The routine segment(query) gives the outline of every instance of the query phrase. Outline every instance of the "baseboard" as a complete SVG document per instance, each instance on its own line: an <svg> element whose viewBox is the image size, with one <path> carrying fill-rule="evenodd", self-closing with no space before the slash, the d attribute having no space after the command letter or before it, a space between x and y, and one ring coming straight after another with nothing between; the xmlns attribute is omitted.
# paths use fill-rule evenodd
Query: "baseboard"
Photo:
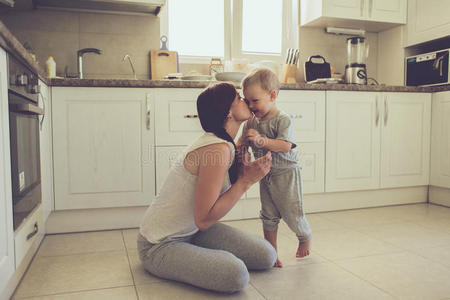
<svg viewBox="0 0 450 300"><path fill-rule="evenodd" d="M12 296L15 290L19 284L23 276L27 270L39 247L44 238L45 234L41 234L39 238L34 241L27 253L23 258L19 266L17 266L14 274L9 280L7 285L4 291L0 295L0 299L10 299Z"/></svg>
<svg viewBox="0 0 450 300"><path fill-rule="evenodd" d="M430 186L429 189L429 202L435 204L444 205L442 206L450 207L450 189L448 188L444 188L432 186Z"/></svg>
<svg viewBox="0 0 450 300"><path fill-rule="evenodd" d="M322 212L393 205L419 203L427 203L428 187L426 186L415 187L361 191L314 194L308 194L304 196L304 208L306 213ZM78 210L53 211L48 218L46 226L48 234L120 229L127 228L134 228L138 227L141 219L147 207L131 207L127 208L86 209ZM240 200L237 204L222 220L235 220L253 218L259 217L260 203L258 198Z"/></svg>

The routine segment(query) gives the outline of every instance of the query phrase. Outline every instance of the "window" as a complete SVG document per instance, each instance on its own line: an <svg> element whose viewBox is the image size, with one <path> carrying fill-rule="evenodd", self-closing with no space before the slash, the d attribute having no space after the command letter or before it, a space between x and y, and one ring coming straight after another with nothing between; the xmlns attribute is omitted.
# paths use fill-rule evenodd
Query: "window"
<svg viewBox="0 0 450 300"><path fill-rule="evenodd" d="M161 35L167 35L169 39L169 50L178 51L181 63L209 63L211 57L220 57L227 60L234 58L246 58L252 61L267 59L277 61L281 63L286 49L290 47L297 48L297 19L298 9L296 0L167 0L167 5L161 16Z"/></svg>

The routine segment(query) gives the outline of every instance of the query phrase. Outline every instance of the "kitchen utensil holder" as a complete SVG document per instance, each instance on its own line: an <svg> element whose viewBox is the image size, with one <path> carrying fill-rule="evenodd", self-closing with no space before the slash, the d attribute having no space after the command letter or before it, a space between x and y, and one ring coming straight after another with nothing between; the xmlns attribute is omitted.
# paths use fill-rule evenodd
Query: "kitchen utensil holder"
<svg viewBox="0 0 450 300"><path fill-rule="evenodd" d="M296 83L296 77L297 69L297 65L293 64L283 64L282 71L281 79L281 83Z"/></svg>

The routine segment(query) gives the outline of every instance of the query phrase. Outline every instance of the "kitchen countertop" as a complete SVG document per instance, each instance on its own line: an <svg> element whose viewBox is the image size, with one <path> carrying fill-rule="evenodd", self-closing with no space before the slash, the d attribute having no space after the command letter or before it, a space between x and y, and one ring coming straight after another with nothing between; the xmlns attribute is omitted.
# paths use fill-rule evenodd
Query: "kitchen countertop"
<svg viewBox="0 0 450 300"><path fill-rule="evenodd" d="M35 62L30 54L4 24L0 20L0 44L6 51L25 63L33 70L39 74L40 79L50 86L67 87L119 87L142 88L203 88L209 85L211 81L164 80L140 80L118 79L91 79L55 78L49 79L40 65ZM431 87L416 87L402 86L372 85L338 84L316 84L298 83L296 84L281 84L281 89L290 90L327 90L350 91L398 92L433 92L446 91L450 90L450 85Z"/></svg>
<svg viewBox="0 0 450 300"><path fill-rule="evenodd" d="M0 46L5 49L8 53L12 55L24 63L35 72L38 74L41 80L48 84L49 81L42 67L37 64L34 60L31 55L23 46L4 24L0 20Z"/></svg>
<svg viewBox="0 0 450 300"><path fill-rule="evenodd" d="M142 88L203 88L216 81L200 81L178 80L140 80L118 79L78 79L52 78L49 82L51 86L68 87L119 87ZM327 90L350 91L362 91L385 92L433 92L446 91L450 90L450 85L431 87L390 86L384 85L367 85L345 84L316 84L299 83L295 84L281 84L281 89L290 90Z"/></svg>

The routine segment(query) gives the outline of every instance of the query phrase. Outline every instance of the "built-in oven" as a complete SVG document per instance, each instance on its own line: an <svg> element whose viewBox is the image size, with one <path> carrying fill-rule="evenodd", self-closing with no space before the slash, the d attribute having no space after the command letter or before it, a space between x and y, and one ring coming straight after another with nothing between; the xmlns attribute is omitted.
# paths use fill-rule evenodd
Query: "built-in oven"
<svg viewBox="0 0 450 300"><path fill-rule="evenodd" d="M37 74L33 72L9 54L8 59L8 94L9 112L11 164L13 209L13 215L14 231L18 228L22 222L33 210L41 201L40 141L40 122L44 115L44 111L39 105L39 87Z"/></svg>
<svg viewBox="0 0 450 300"><path fill-rule="evenodd" d="M444 49L438 51L426 53L408 57L406 58L405 71L405 80L407 86L423 86L442 85L450 83L450 62L449 55L450 49Z"/></svg>

